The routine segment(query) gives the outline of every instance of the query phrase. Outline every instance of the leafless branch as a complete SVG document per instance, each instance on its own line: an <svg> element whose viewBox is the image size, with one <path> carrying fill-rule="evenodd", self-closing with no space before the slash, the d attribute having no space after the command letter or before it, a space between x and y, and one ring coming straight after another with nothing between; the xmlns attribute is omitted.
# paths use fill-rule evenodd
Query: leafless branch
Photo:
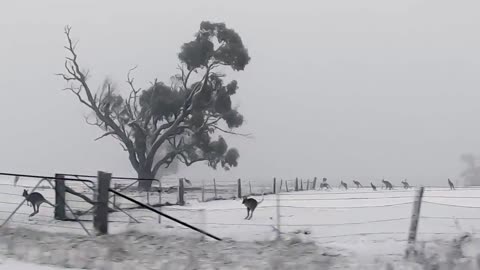
<svg viewBox="0 0 480 270"><path fill-rule="evenodd" d="M116 132L111 131L109 132L108 132L99 137L95 139L95 141L99 140L105 137L110 135L114 135L115 133Z"/></svg>
<svg viewBox="0 0 480 270"><path fill-rule="evenodd" d="M225 133L235 135L241 136L249 138L252 138L252 135L250 134L245 134L239 133L232 131L226 130L221 128L217 125L212 125L209 127L211 127Z"/></svg>
<svg viewBox="0 0 480 270"><path fill-rule="evenodd" d="M103 129L116 133L114 137L120 140L126 147L129 153L129 158L132 164L132 165L136 170L139 166L139 162L136 158L136 152L133 143L127 135L126 133L112 117L109 110L102 111L97 104L97 97L93 95L92 91L87 83L88 71L83 73L78 62L78 57L76 51L77 42L73 42L71 38L71 27L66 25L64 33L67 39L67 44L65 48L70 55L66 57L65 66L66 74L60 74L66 81L75 81L81 85L83 94L85 95L85 99L81 96L79 91L73 91L83 104L87 105L96 115L98 119L95 125L100 126L99 121L104 124ZM109 91L113 90L109 86Z"/></svg>

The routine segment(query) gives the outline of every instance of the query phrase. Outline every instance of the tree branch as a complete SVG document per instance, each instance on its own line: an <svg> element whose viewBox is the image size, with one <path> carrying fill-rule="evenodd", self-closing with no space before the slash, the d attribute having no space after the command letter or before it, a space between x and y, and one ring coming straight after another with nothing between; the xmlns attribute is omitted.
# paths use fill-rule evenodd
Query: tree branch
<svg viewBox="0 0 480 270"><path fill-rule="evenodd" d="M214 127L213 128L221 131L222 132L229 134L241 136L249 138L252 138L252 135L250 134L246 134L238 133L233 131L229 131L221 128L216 125L210 125L210 127Z"/></svg>
<svg viewBox="0 0 480 270"><path fill-rule="evenodd" d="M139 166L139 161L137 160L136 153L133 143L123 130L114 121L107 112L103 113L97 105L96 102L96 98L93 94L86 81L87 77L81 70L77 60L77 55L75 51L76 46L73 42L70 35L71 27L67 26L65 29L65 33L67 40L67 46L65 46L66 50L71 54L71 57L66 57L67 60L65 64L66 70L72 77L62 76L68 81L72 78L71 80L76 81L81 85L88 101L84 100L84 104L89 102L89 108L93 110L97 117L105 124L105 128L110 127L112 130L119 138L123 142L129 153L129 158L131 163L135 170L138 170ZM81 92L76 92L77 96L79 96Z"/></svg>
<svg viewBox="0 0 480 270"><path fill-rule="evenodd" d="M95 141L99 140L105 137L110 135L114 135L115 133L116 132L111 131L109 132L108 132L99 137L95 139Z"/></svg>

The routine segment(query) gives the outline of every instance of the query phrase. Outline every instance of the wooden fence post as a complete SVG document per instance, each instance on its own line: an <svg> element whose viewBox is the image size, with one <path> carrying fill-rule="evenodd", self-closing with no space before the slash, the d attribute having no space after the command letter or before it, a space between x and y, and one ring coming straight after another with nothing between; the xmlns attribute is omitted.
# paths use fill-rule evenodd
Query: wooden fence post
<svg viewBox="0 0 480 270"><path fill-rule="evenodd" d="M281 224L280 203L280 195L278 194L276 194L276 212L277 230L277 240L280 240L281 238Z"/></svg>
<svg viewBox="0 0 480 270"><path fill-rule="evenodd" d="M303 192L303 179L301 179L300 182L300 188Z"/></svg>
<svg viewBox="0 0 480 270"><path fill-rule="evenodd" d="M183 178L179 178L179 190L178 188L179 195L178 193L179 197L178 202L179 205L183 205L185 204L184 197L184 180Z"/></svg>
<svg viewBox="0 0 480 270"><path fill-rule="evenodd" d="M418 225L420 217L420 212L422 200L423 199L424 187L422 186L417 192L415 200L413 206L411 221L408 238L408 244L405 256L408 259L411 255L416 253L415 246L417 233L418 229Z"/></svg>
<svg viewBox="0 0 480 270"><path fill-rule="evenodd" d="M202 182L202 202L205 202L205 185L203 179Z"/></svg>
<svg viewBox="0 0 480 270"><path fill-rule="evenodd" d="M252 190L251 183L249 180L249 188L250 194L249 195L253 194L252 193Z"/></svg>
<svg viewBox="0 0 480 270"><path fill-rule="evenodd" d="M276 178L273 178L273 193L276 194L277 193L276 188Z"/></svg>
<svg viewBox="0 0 480 270"><path fill-rule="evenodd" d="M108 234L108 209L109 191L111 179L111 174L100 171L98 172L97 181L98 182L97 189L96 206L94 212L94 218L93 222L97 235L103 235Z"/></svg>
<svg viewBox="0 0 480 270"><path fill-rule="evenodd" d="M217 199L217 194L216 181L214 177L213 181L214 185L214 199Z"/></svg>
<svg viewBox="0 0 480 270"><path fill-rule="evenodd" d="M285 183L286 191L289 192L288 181L289 180L285 180Z"/></svg>
<svg viewBox="0 0 480 270"><path fill-rule="evenodd" d="M160 212L161 210L162 198L161 194L162 190L161 180L159 180L159 188L158 192L159 198L159 203L158 201L159 207L158 205ZM158 222L160 225L161 221L161 215L158 215Z"/></svg>
<svg viewBox="0 0 480 270"><path fill-rule="evenodd" d="M295 181L295 191L299 191L298 178L296 178Z"/></svg>
<svg viewBox="0 0 480 270"><path fill-rule="evenodd" d="M241 181L240 177L237 181L237 196L238 198L242 198L241 182Z"/></svg>
<svg viewBox="0 0 480 270"><path fill-rule="evenodd" d="M203 225L201 225L203 230L206 231L207 231L208 227L207 229L207 224L206 213L205 209L200 209L200 223ZM201 238L200 238L203 242L205 239L205 235L203 234L201 234Z"/></svg>
<svg viewBox="0 0 480 270"><path fill-rule="evenodd" d="M283 180L282 178L281 180L279 190L279 192L282 192Z"/></svg>
<svg viewBox="0 0 480 270"><path fill-rule="evenodd" d="M55 174L55 201L54 218L57 220L64 220L66 219L65 202L66 189L65 182L64 178L65 176L61 174Z"/></svg>
<svg viewBox="0 0 480 270"><path fill-rule="evenodd" d="M317 177L314 177L313 184L313 190L316 190L316 187Z"/></svg>

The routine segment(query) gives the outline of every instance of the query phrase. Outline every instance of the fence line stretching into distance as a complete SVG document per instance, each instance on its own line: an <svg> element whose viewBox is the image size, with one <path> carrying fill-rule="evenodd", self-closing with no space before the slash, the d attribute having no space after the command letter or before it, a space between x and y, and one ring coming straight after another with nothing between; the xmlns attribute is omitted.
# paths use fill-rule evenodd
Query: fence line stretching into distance
<svg viewBox="0 0 480 270"><path fill-rule="evenodd" d="M404 199L412 200L415 199L412 189L408 190L397 189L393 190L364 191L369 188L358 189L358 193L356 188L351 188L349 192L325 191L321 191L309 189L308 192L296 192L279 191L277 182L277 189L270 192L274 193L277 192L280 197L280 205L260 205L257 210L276 208L315 209L351 209L388 207L392 207L412 204L413 201L375 205L353 206L305 206L285 205L285 203L303 201L353 201L362 200L366 201ZM282 223L280 227L317 227L340 226L352 226L357 225L401 221L409 220L409 217L398 217L400 218L383 219L354 222L297 224ZM440 202L429 201L428 198L451 199L468 199L475 200L480 199L480 196L458 196L452 191L452 196L438 195L429 195L428 192L436 190L428 190L423 198L423 203L445 207L465 208L474 209L480 208L480 206L471 206ZM229 227L230 226L246 226L275 227L275 224L247 223L196 222L189 223L191 224ZM187 208L169 207L167 211L204 211L208 212L227 211L244 211L245 207L203 209L205 208ZM393 234L406 234L406 232L366 232L364 233L357 233L337 235L319 236L312 236L316 239L324 239L342 237ZM82 231L82 228L70 226L66 226L62 223L32 224L28 222L20 221L12 221L11 224L16 224L34 226L45 226L76 230ZM442 220L480 220L480 217L463 217L431 216L421 215L419 220L433 220L437 219ZM224 184L204 185L204 187L214 187L219 191L224 187L234 188L240 186L236 180L230 184ZM410 195L399 195L380 197L371 196L373 194L380 194L384 195L392 193L403 193L408 192L413 193ZM10 192L6 192L0 191L0 198L7 196L13 196L22 197L22 195ZM318 196L329 195L346 195L349 197L333 198L318 198ZM421 233L421 234L444 235L453 235L456 233L442 232ZM17 203L9 201L1 200L0 205L17 205ZM110 222L127 223L131 223L131 220L119 220L111 219ZM156 219L148 216L137 216L136 219L148 219L153 220ZM477 186L470 188L457 188L461 190L478 190ZM38 214L36 217L47 218L51 218L51 216ZM232 193L233 197L239 197L237 191L233 189ZM140 198L146 198L140 193L131 197ZM32 188L32 186L20 185L16 185L17 187L28 188ZM0 183L0 190L2 186L13 186L10 184ZM363 195L367 193L367 197L354 197L358 194ZM81 200L76 200L68 199L72 202L85 202ZM265 201L276 201L275 199L265 198ZM18 213L19 216L26 216L26 213ZM0 210L0 213L9 213L8 211ZM0 173L0 175L6 175L11 176L14 174L8 174ZM241 189L248 191L245 187L241 185ZM46 179L56 180L52 176ZM302 198L291 198L291 196L297 196ZM92 182L82 180L78 182ZM307 186L304 183L304 191ZM313 188L313 184L307 185ZM28 177L24 175L19 175L22 177ZM71 179L74 181L80 179ZM440 187L431 187L434 189Z"/></svg>

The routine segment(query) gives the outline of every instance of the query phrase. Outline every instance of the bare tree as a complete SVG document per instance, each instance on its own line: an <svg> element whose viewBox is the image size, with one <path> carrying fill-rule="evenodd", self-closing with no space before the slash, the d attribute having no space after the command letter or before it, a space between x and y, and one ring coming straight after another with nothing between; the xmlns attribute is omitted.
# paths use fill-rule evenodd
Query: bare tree
<svg viewBox="0 0 480 270"><path fill-rule="evenodd" d="M243 117L236 109L232 108L231 96L235 94L238 88L236 80L224 84L225 74L219 73L218 68L229 67L236 71L241 71L248 64L250 57L238 34L221 23L202 22L194 40L184 44L178 56L180 61L179 74L172 77L170 86L156 80L145 90L136 87L131 73L135 68L131 69L127 75L126 84L129 94L123 98L112 82L106 79L99 92L94 92L88 82L89 73L80 67L76 46L77 42L72 41L70 26L65 28L68 55L65 62L65 73L58 74L68 83L67 90L73 93L81 103L93 112L96 120L90 121L87 117L87 123L97 126L105 132L95 140L109 137L116 139L127 153L130 162L140 178L153 179L161 170L169 167L176 160L188 166L198 162L205 162L214 169L220 164L225 170L238 165L239 152L234 148L229 148L221 133L244 135L232 131L243 124ZM151 186L151 181L141 181L138 187L149 190Z"/></svg>
<svg viewBox="0 0 480 270"><path fill-rule="evenodd" d="M478 158L474 156L474 155L470 153L467 153L460 156L460 160L464 163L466 167L461 174L461 175L464 179L465 183L465 185L476 185L480 184L480 168L477 164Z"/></svg>

